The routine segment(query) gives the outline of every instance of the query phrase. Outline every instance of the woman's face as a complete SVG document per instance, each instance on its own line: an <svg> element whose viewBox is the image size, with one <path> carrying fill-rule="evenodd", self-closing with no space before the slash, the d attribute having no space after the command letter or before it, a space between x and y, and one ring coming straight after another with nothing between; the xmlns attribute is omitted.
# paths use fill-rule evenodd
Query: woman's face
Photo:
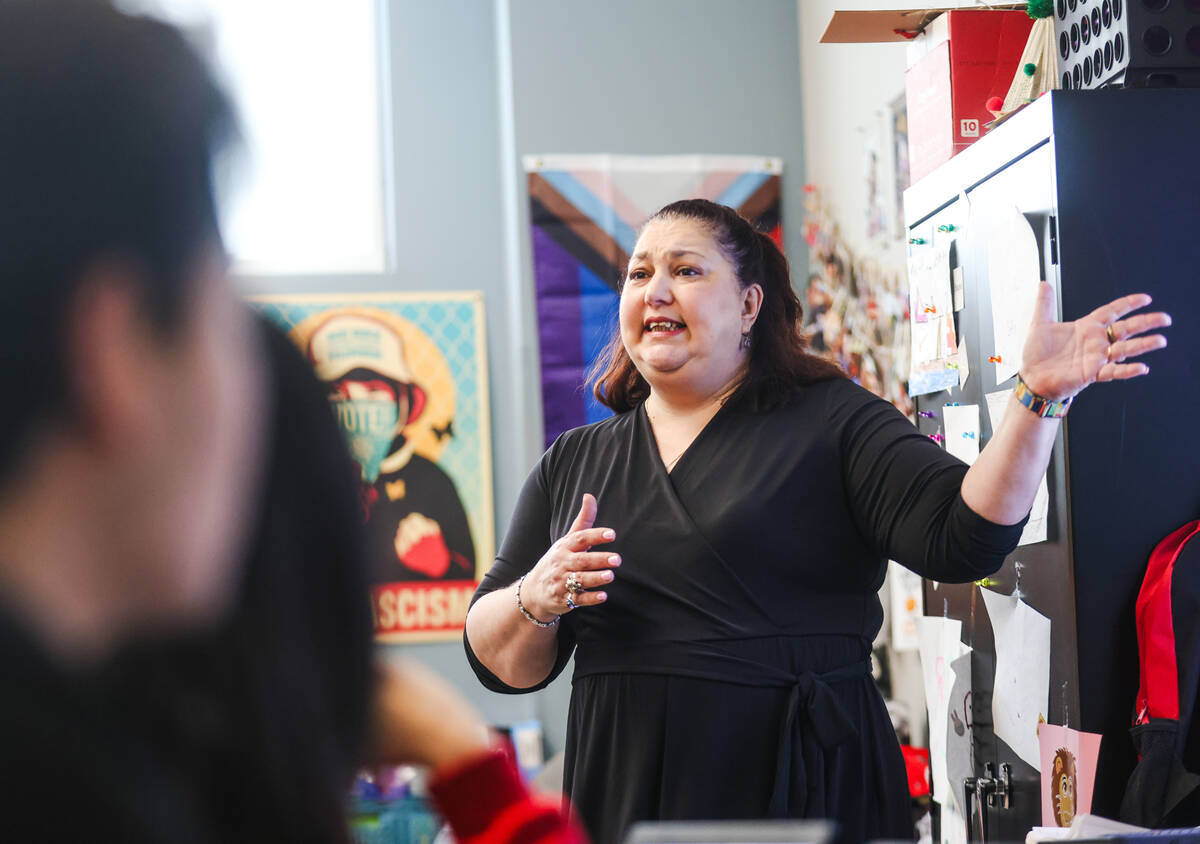
<svg viewBox="0 0 1200 844"><path fill-rule="evenodd" d="M748 358L741 337L753 326L761 304L762 288L755 283L742 290L733 266L703 224L691 220L665 219L651 222L642 231L630 261L620 301L620 326L623 345L640 374L656 389L684 390L702 396L714 395L737 378Z"/></svg>

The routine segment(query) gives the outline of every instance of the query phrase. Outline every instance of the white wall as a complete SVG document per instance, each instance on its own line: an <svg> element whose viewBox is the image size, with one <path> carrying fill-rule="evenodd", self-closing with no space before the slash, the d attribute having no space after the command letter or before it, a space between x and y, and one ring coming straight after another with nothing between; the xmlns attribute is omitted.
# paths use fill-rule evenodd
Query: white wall
<svg viewBox="0 0 1200 844"><path fill-rule="evenodd" d="M890 103L904 93L905 45L900 43L874 44L822 44L818 42L835 10L862 10L913 7L903 0L797 0L803 89L804 133L807 181L819 187L854 254L871 257L888 267L902 268L905 260L903 242L889 238L868 239L866 232L866 188L864 172L864 144L874 125L882 125ZM890 155L883 155L884 184L891 186L893 178Z"/></svg>

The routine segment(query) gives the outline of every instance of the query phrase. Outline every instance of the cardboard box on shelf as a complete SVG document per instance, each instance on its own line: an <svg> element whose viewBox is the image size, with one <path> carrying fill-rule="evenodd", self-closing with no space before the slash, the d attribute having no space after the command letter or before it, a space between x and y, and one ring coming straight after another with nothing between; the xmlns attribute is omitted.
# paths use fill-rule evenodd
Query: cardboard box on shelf
<svg viewBox="0 0 1200 844"><path fill-rule="evenodd" d="M835 11L819 43L881 43L890 42L905 43L910 40L940 14L954 9L971 8L978 9L979 3L975 0L954 0L935 7L923 7L915 9L847 10ZM1028 5L1024 2L992 2L986 5L989 10L1022 10Z"/></svg>
<svg viewBox="0 0 1200 844"><path fill-rule="evenodd" d="M953 10L936 17L922 32L909 42L905 85L906 89L910 172L912 182L916 182L981 137L993 115L985 108L989 97L1005 97L1017 70L1033 21L1023 11Z"/></svg>

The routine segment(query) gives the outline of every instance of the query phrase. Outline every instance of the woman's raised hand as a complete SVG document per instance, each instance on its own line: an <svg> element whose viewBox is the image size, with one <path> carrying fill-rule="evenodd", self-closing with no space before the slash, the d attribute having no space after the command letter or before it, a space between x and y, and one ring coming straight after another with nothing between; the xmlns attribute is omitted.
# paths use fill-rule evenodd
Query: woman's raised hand
<svg viewBox="0 0 1200 844"><path fill-rule="evenodd" d="M1057 400L1076 395L1092 382L1129 379L1149 373L1148 365L1127 361L1168 345L1166 338L1158 333L1143 336L1146 332L1170 326L1171 317L1163 312L1128 315L1151 304L1151 297L1145 294L1128 295L1102 306L1086 316L1072 322L1055 322L1054 289L1047 282L1041 282L1034 317L1024 346L1021 377L1033 392L1048 399Z"/></svg>
<svg viewBox="0 0 1200 844"><path fill-rule="evenodd" d="M579 607L595 606L607 600L607 594L599 589L614 579L613 569L621 564L621 557L611 552L590 551L593 546L612 543L617 537L612 529L594 527L598 506L594 495L585 494L578 514L567 534L554 543L526 577L521 586L520 598L526 609L538 619L545 621Z"/></svg>

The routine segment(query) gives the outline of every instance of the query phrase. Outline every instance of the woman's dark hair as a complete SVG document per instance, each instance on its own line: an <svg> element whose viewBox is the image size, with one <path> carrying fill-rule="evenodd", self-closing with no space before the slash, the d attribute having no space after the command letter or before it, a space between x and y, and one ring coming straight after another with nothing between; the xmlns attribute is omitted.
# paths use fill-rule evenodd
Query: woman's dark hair
<svg viewBox="0 0 1200 844"><path fill-rule="evenodd" d="M286 336L263 322L274 388L270 454L257 525L232 613L217 630L144 645L120 656L107 679L110 699L144 728L169 767L215 829L215 841L348 841L345 797L364 752L370 699L375 680L365 542L359 498L359 472L331 413L325 391L305 359Z"/></svg>
<svg viewBox="0 0 1200 844"><path fill-rule="evenodd" d="M798 386L844 376L843 371L833 363L809 353L802 331L803 310L799 299L793 288L787 259L769 236L757 230L733 208L699 198L674 202L657 211L646 224L659 220L692 220L705 226L735 269L736 278L743 288L758 282L765 294L757 321L752 330L748 373L730 400L756 411L769 410L786 402ZM597 400L619 413L633 409L649 396L650 386L638 372L625 349L618 329L588 378Z"/></svg>

